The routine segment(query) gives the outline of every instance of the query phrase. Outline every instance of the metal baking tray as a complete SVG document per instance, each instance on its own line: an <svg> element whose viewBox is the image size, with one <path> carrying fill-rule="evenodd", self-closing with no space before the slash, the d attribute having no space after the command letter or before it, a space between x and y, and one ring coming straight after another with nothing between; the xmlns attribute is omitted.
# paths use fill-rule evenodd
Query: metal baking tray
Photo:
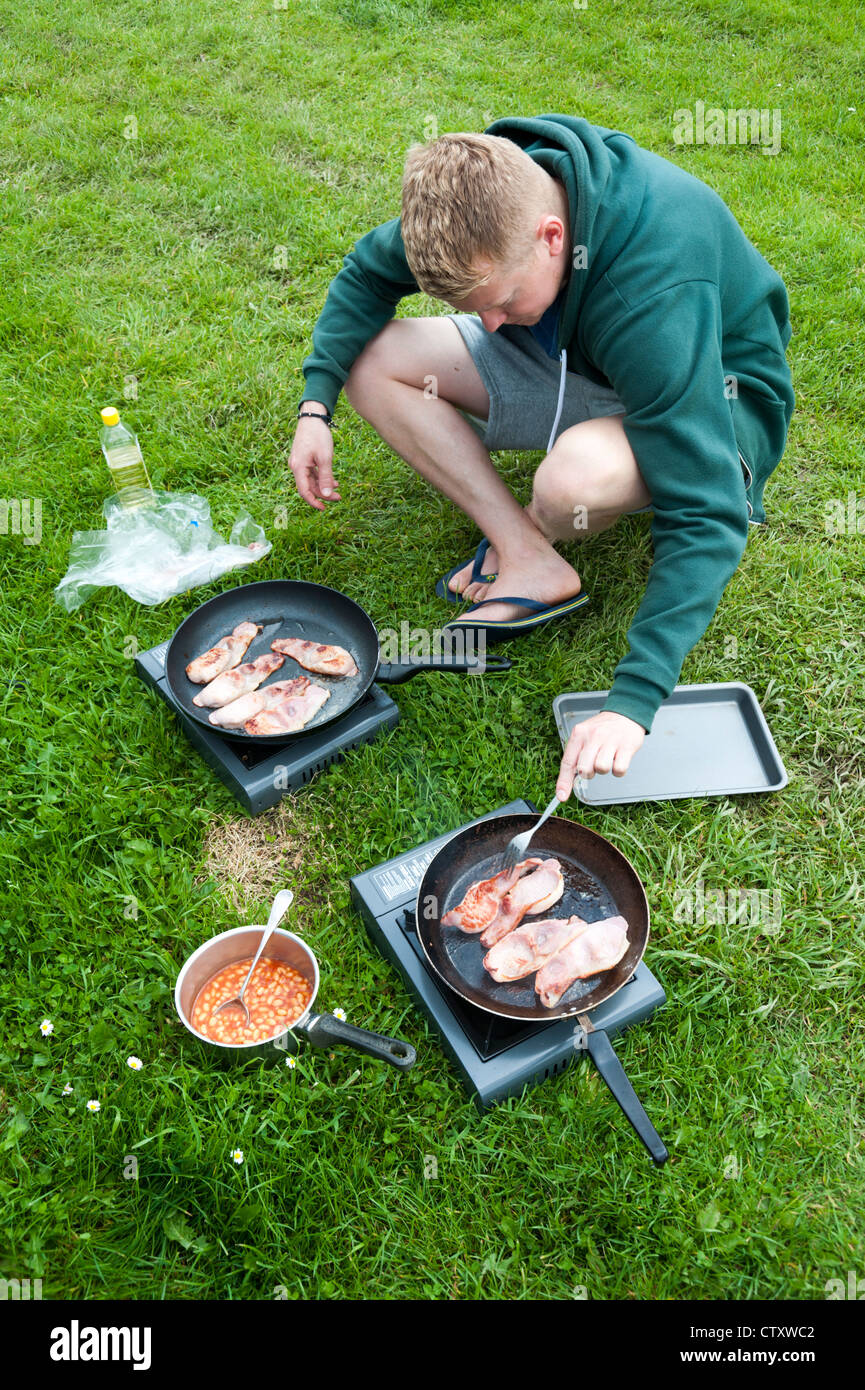
<svg viewBox="0 0 865 1390"><path fill-rule="evenodd" d="M683 798L738 795L779 791L789 779L753 689L742 682L677 686L659 708L651 730L623 778L601 773L577 786L574 794L586 805L608 805ZM563 746L576 724L601 711L609 691L562 693L553 702L554 715Z"/></svg>

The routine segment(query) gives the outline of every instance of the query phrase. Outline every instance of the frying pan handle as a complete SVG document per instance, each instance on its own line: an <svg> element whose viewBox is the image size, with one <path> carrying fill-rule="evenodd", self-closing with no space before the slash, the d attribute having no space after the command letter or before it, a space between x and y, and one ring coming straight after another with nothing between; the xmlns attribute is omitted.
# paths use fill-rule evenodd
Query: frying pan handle
<svg viewBox="0 0 865 1390"><path fill-rule="evenodd" d="M504 672L510 669L512 664L510 659L488 655L480 661L476 660L470 661L447 656L435 657L402 664L392 663L381 663L375 678L378 683L394 684L403 683L418 673L439 670L454 672L472 672L478 674Z"/></svg>
<svg viewBox="0 0 865 1390"><path fill-rule="evenodd" d="M404 1071L412 1067L416 1059L416 1050L412 1045L404 1041L357 1027L330 1014L312 1016L304 1026L303 1031L313 1047L325 1048L335 1045L346 1045Z"/></svg>
<svg viewBox="0 0 865 1390"><path fill-rule="evenodd" d="M656 1165L661 1166L668 1159L668 1152L648 1117L627 1076L605 1032L601 1030L593 1030L585 1033L587 1048L600 1074L617 1102L647 1149Z"/></svg>

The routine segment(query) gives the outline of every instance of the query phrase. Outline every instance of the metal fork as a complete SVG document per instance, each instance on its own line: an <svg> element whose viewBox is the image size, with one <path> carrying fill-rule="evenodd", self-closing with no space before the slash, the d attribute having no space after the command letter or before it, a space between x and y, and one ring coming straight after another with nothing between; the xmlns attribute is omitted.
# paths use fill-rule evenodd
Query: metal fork
<svg viewBox="0 0 865 1390"><path fill-rule="evenodd" d="M511 840L506 847L502 858L500 871L511 871L524 857L530 841L536 832L544 823L561 803L555 795L546 809L534 826L529 830L518 835Z"/></svg>

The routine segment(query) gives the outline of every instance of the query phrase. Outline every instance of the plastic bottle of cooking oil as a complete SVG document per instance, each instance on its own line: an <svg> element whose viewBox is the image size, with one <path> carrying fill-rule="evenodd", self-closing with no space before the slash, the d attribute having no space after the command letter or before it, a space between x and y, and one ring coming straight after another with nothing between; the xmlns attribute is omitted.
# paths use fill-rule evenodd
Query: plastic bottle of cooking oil
<svg viewBox="0 0 865 1390"><path fill-rule="evenodd" d="M101 412L103 427L100 434L102 448L121 506L126 510L135 510L144 506L154 506L155 498L137 438L121 421L116 407L105 407Z"/></svg>

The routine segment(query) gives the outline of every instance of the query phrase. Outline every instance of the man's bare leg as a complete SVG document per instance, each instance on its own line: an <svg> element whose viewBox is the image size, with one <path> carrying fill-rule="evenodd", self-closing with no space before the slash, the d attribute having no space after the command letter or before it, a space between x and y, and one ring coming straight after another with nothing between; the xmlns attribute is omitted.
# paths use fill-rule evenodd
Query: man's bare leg
<svg viewBox="0 0 865 1390"><path fill-rule="evenodd" d="M532 501L526 510L533 523L550 542L576 541L609 528L623 514L650 504L651 499L626 436L621 415L594 418L563 431L535 474ZM498 580L493 584L470 583L471 565L453 577L450 587L475 601L504 592ZM498 556L492 544L485 560L487 572L498 573Z"/></svg>
<svg viewBox="0 0 865 1390"><path fill-rule="evenodd" d="M356 360L344 387L351 405L407 463L469 516L489 538L495 550L498 577L489 594L514 594L552 603L578 594L580 578L540 529L531 510L522 508L500 477L476 432L459 413L460 408L484 419L489 411L489 398L459 331L450 319L444 318L394 320L374 338ZM489 609L490 619L506 619L520 613L512 604Z"/></svg>

